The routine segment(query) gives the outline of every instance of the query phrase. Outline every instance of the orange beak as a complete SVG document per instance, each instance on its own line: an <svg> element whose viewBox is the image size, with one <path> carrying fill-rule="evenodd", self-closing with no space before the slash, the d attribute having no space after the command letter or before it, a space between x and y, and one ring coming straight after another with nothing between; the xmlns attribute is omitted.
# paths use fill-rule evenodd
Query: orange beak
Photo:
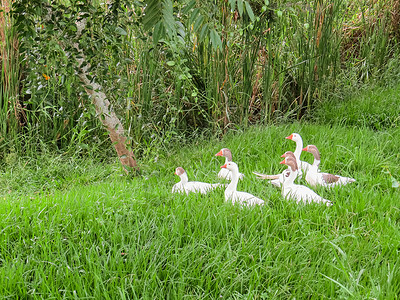
<svg viewBox="0 0 400 300"><path fill-rule="evenodd" d="M285 164L285 160L284 160L279 163L281 164Z"/></svg>
<svg viewBox="0 0 400 300"><path fill-rule="evenodd" d="M308 151L308 146L304 148L303 147L302 151Z"/></svg>
<svg viewBox="0 0 400 300"><path fill-rule="evenodd" d="M175 170L174 175L177 175L176 171Z"/></svg>
<svg viewBox="0 0 400 300"><path fill-rule="evenodd" d="M291 135L285 138L285 139L289 139L292 140L293 136L293 134L291 134Z"/></svg>
<svg viewBox="0 0 400 300"><path fill-rule="evenodd" d="M223 150L219 151L216 155L215 153L215 156L223 156L222 151Z"/></svg>
<svg viewBox="0 0 400 300"><path fill-rule="evenodd" d="M286 154L282 154L281 157L281 158L285 158L286 156Z"/></svg>
<svg viewBox="0 0 400 300"><path fill-rule="evenodd" d="M227 168L227 164L224 164L224 165L219 168Z"/></svg>

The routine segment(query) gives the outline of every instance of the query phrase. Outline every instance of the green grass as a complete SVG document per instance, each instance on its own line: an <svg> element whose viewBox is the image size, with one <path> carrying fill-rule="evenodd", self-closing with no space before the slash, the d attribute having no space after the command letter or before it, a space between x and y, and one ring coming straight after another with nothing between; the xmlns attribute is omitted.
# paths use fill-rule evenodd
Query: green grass
<svg viewBox="0 0 400 300"><path fill-rule="evenodd" d="M337 98L333 100L321 103L321 105L316 111L312 113L312 118L316 119L319 123L325 123L350 126L367 127L376 130L384 130L387 128L396 128L400 126L400 106L399 102L400 88L400 84L391 88L383 87L376 87L363 92L356 97L352 96L344 101L338 101Z"/></svg>
<svg viewBox="0 0 400 300"><path fill-rule="evenodd" d="M121 177L122 171L116 163L100 164L55 158L40 162L29 162L24 168L17 159L13 167L3 166L3 203L0 208L0 295L4 298L13 298L146 299L294 299L368 299L395 299L400 292L399 259L400 236L399 190L392 188L389 174L382 172L388 168L393 176L400 179L398 128L389 128L382 133L367 128L359 129L296 123L291 125L256 128L228 135L222 140L202 141L177 147L175 151L158 153L158 158L142 162L142 176L131 178ZM302 206L282 199L280 191L251 176L254 170L274 173L282 170L280 155L285 151L294 149L294 143L283 138L293 132L301 133L305 142L319 145L322 159L321 169L343 175L350 175L357 179L357 183L328 191L318 188L319 193L336 203L330 208L314 205ZM223 189L204 196L196 195L184 196L170 194L171 187L178 179L173 174L176 165L186 169L191 180L214 182L224 159L213 156L223 147L231 148L235 160L246 177L239 185L240 190L248 191L266 200L266 206L248 209L224 203ZM9 194L7 186L13 186L12 180L20 184L23 194L14 186ZM52 178L61 184L45 185ZM303 158L310 161L311 157L307 153Z"/></svg>

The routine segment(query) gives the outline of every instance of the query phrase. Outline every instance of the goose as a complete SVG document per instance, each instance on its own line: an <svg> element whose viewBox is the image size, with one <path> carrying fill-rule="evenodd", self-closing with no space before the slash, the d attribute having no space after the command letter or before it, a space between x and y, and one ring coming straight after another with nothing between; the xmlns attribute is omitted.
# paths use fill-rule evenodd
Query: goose
<svg viewBox="0 0 400 300"><path fill-rule="evenodd" d="M210 191L218 187L223 186L222 184L218 183L213 184L195 181L188 181L188 177L186 171L181 167L177 167L174 174L179 176L180 178L180 182L176 183L172 188L172 193L186 193L187 196L190 192L205 194Z"/></svg>
<svg viewBox="0 0 400 300"><path fill-rule="evenodd" d="M281 187L286 177L287 178L289 176L290 172L289 168L288 168L281 173L276 175L268 175L256 172L254 172L252 173L259 177L256 178L261 179L268 179L271 184L277 187ZM288 151L280 157L290 156L294 158L295 159L294 153L290 151Z"/></svg>
<svg viewBox="0 0 400 300"><path fill-rule="evenodd" d="M249 193L240 191L237 191L237 186L239 178L239 171L238 167L236 163L232 161L228 161L228 162L220 168L225 168L229 170L232 174L232 179L225 191L225 201L231 201L234 205L234 203L238 202L242 205L250 206L257 205L263 205L265 200L260 199Z"/></svg>
<svg viewBox="0 0 400 300"><path fill-rule="evenodd" d="M352 178L335 175L327 173L323 173L319 171L320 158L320 154L317 147L314 145L309 145L302 149L303 151L311 153L314 157L314 161L310 168L309 168L305 178L308 184L314 187L318 185L326 187L332 187L340 185L345 185L352 182L355 182L356 180Z"/></svg>
<svg viewBox="0 0 400 300"><path fill-rule="evenodd" d="M225 157L225 164L228 162L232 161L232 155L231 151L227 148L224 148L220 150L215 156L221 156ZM221 169L218 174L218 177L222 179L231 180L232 180L232 172L225 168L221 168ZM244 175L245 174L239 173L239 179L243 179Z"/></svg>
<svg viewBox="0 0 400 300"><path fill-rule="evenodd" d="M312 190L306 186L295 184L294 181L297 175L298 169L296 159L290 156L286 156L284 160L279 163L281 164L285 164L289 167L290 173L288 177L284 181L282 187L282 194L284 198L288 199L292 199L296 201L296 203L301 203L308 204L312 202L322 203L328 206L332 206L332 202L328 200L323 198L317 194Z"/></svg>
<svg viewBox="0 0 400 300"><path fill-rule="evenodd" d="M294 141L296 144L296 148L294 152L294 156L295 154L297 164L300 168L298 171L298 175L301 180L302 176L302 171L307 172L311 165L308 163L300 160L300 156L302 152L303 146L303 142L301 137L300 134L296 133L293 133L285 138Z"/></svg>

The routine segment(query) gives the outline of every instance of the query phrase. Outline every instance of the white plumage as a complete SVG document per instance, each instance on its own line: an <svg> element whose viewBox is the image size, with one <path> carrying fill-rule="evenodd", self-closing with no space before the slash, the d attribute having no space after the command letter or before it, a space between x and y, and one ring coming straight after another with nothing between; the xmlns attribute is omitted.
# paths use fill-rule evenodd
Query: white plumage
<svg viewBox="0 0 400 300"><path fill-rule="evenodd" d="M289 176L285 178L282 187L282 194L284 198L293 200L297 203L301 203L308 204L313 202L318 203L322 203L328 206L332 206L332 202L328 200L323 198L317 194L312 190L306 186L295 184L294 181L297 176L297 164L295 159L291 157L286 157L280 164L286 164L289 168L290 172Z"/></svg>
<svg viewBox="0 0 400 300"><path fill-rule="evenodd" d="M263 205L265 201L249 193L245 192L237 191L237 186L239 178L239 170L237 164L231 161L230 161L225 164L220 168L225 168L232 172L232 179L230 183L227 187L225 191L225 201L231 201L234 205L234 203L238 202L242 205L248 206L259 205Z"/></svg>
<svg viewBox="0 0 400 300"><path fill-rule="evenodd" d="M214 156L221 156L225 157L225 164L231 161L232 161L232 156L231 151L227 148L223 148ZM232 180L232 172L229 170L225 168L221 168L221 169L218 174L218 178L229 180ZM240 173L239 174L239 179L241 179L242 180L244 178L244 174Z"/></svg>
<svg viewBox="0 0 400 300"><path fill-rule="evenodd" d="M314 161L308 170L307 175L306 173L305 179L309 185L314 186L335 187L333 186L343 185L357 181L354 179L349 177L345 177L322 172L321 173L319 169L320 161L320 153L315 145L309 145L302 150L311 153L314 157Z"/></svg>
<svg viewBox="0 0 400 300"><path fill-rule="evenodd" d="M172 193L186 193L187 195L191 192L205 194L210 191L216 188L225 185L218 183L213 184L195 181L189 181L188 178L186 171L181 167L177 167L175 171L175 175L178 175L180 178L180 182L176 183L172 188Z"/></svg>

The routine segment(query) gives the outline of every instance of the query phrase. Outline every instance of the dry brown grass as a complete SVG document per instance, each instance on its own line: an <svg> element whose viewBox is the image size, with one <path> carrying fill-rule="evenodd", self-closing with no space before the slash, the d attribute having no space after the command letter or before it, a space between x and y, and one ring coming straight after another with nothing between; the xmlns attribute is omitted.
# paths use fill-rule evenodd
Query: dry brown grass
<svg viewBox="0 0 400 300"><path fill-rule="evenodd" d="M353 1L348 7L343 26L343 40L342 44L343 54L342 59L345 59L349 56L359 56L360 45L365 37L366 37L383 25L384 32L391 38L394 37L400 38L399 30L400 18L400 2L397 0L384 1L378 0L372 0L363 5L361 1Z"/></svg>

